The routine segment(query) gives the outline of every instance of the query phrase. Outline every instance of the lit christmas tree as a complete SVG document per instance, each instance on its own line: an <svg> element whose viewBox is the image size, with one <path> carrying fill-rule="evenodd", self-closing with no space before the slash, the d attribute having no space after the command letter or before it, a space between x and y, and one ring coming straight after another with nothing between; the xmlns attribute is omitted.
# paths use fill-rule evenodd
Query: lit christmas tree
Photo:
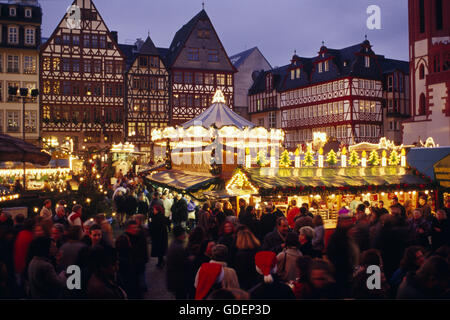
<svg viewBox="0 0 450 320"><path fill-rule="evenodd" d="M370 154L368 160L367 160L370 165L376 166L380 164L380 161L378 153L376 150L372 150Z"/></svg>
<svg viewBox="0 0 450 320"><path fill-rule="evenodd" d="M326 161L330 166L335 165L336 165L338 161L337 156L333 149L331 149L327 155L327 157Z"/></svg>
<svg viewBox="0 0 450 320"><path fill-rule="evenodd" d="M313 166L315 162L314 155L314 154L310 147L309 147L307 152L305 153L305 157L303 161L303 164L306 166Z"/></svg>
<svg viewBox="0 0 450 320"><path fill-rule="evenodd" d="M398 165L400 162L400 157L397 152L396 150L392 150L392 151L388 160L389 165Z"/></svg>
<svg viewBox="0 0 450 320"><path fill-rule="evenodd" d="M289 157L289 152L286 150L284 150L281 155L280 157L279 164L280 167L286 167L286 168L290 167L291 163L290 156Z"/></svg>
<svg viewBox="0 0 450 320"><path fill-rule="evenodd" d="M261 150L259 151L258 151L256 159L256 164L261 167L263 167L267 165L268 163L268 159L267 161L265 150Z"/></svg>
<svg viewBox="0 0 450 320"><path fill-rule="evenodd" d="M353 166L357 166L360 162L360 160L357 152L355 151L357 150L353 150L350 155L349 160L350 165Z"/></svg>

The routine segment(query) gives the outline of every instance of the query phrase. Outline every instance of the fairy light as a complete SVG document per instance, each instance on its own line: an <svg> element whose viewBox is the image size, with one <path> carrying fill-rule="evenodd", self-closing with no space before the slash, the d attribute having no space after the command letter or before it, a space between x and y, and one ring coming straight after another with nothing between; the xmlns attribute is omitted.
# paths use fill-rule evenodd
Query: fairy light
<svg viewBox="0 0 450 320"><path fill-rule="evenodd" d="M232 194L232 189L235 189L236 187L241 188L245 185L248 185L253 192L254 193L258 193L258 189L255 187L253 185L248 179L246 175L241 171L238 171L232 178L229 182L226 187L227 192L231 194Z"/></svg>

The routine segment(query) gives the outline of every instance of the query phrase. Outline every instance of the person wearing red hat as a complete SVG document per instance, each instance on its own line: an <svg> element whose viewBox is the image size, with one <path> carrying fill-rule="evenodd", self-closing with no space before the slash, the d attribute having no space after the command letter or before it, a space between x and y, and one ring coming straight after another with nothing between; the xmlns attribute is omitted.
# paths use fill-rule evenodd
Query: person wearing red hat
<svg viewBox="0 0 450 320"><path fill-rule="evenodd" d="M261 282L249 291L252 299L295 299L294 293L290 287L280 280L276 274L277 270L277 261L276 254L271 251L260 251L255 256L256 271L264 277Z"/></svg>
<svg viewBox="0 0 450 320"><path fill-rule="evenodd" d="M216 289L220 289L224 273L222 265L215 263L203 263L198 272L195 282L196 291L195 296L195 300L201 300L205 298L212 292Z"/></svg>

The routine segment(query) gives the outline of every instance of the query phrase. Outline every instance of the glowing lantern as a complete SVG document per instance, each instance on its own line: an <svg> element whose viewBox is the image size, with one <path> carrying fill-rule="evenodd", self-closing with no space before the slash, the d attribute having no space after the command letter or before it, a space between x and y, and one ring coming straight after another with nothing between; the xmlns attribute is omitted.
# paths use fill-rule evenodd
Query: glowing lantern
<svg viewBox="0 0 450 320"><path fill-rule="evenodd" d="M362 152L361 165L362 167L366 167L367 165L367 155L365 151Z"/></svg>
<svg viewBox="0 0 450 320"><path fill-rule="evenodd" d="M298 148L297 148L295 152L295 168L299 168L300 166L300 152Z"/></svg>
<svg viewBox="0 0 450 320"><path fill-rule="evenodd" d="M318 161L318 165L321 169L323 166L324 161L323 152L323 148L320 148L319 150Z"/></svg>
<svg viewBox="0 0 450 320"><path fill-rule="evenodd" d="M386 150L383 150L382 153L382 165L384 168L387 164L387 157L386 159L387 155Z"/></svg>
<svg viewBox="0 0 450 320"><path fill-rule="evenodd" d="M341 165L342 167L346 167L347 165L346 153L347 153L346 147L344 146L341 152Z"/></svg>

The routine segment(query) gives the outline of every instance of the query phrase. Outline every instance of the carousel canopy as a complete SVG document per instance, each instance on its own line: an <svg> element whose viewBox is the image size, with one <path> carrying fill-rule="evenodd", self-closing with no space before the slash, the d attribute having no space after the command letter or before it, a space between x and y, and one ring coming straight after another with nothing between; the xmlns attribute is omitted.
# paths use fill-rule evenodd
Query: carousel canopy
<svg viewBox="0 0 450 320"><path fill-rule="evenodd" d="M450 147L436 147L432 148L413 148L408 152L407 157L407 161L409 165L418 170L432 179L435 179L434 165L439 161L447 157L450 153Z"/></svg>
<svg viewBox="0 0 450 320"><path fill-rule="evenodd" d="M151 183L162 187L166 187L178 191L194 192L200 189L204 189L218 181L217 178L211 175L197 173L190 173L185 171L177 170L166 170L151 174L146 177Z"/></svg>
<svg viewBox="0 0 450 320"><path fill-rule="evenodd" d="M182 124L182 127L186 129L192 126L202 126L208 128L214 125L218 128L221 128L225 126L235 126L240 129L244 129L246 127L252 128L256 126L251 122L245 119L234 112L228 107L225 103L222 92L218 90L215 95L213 100L213 104L206 110L197 117Z"/></svg>

